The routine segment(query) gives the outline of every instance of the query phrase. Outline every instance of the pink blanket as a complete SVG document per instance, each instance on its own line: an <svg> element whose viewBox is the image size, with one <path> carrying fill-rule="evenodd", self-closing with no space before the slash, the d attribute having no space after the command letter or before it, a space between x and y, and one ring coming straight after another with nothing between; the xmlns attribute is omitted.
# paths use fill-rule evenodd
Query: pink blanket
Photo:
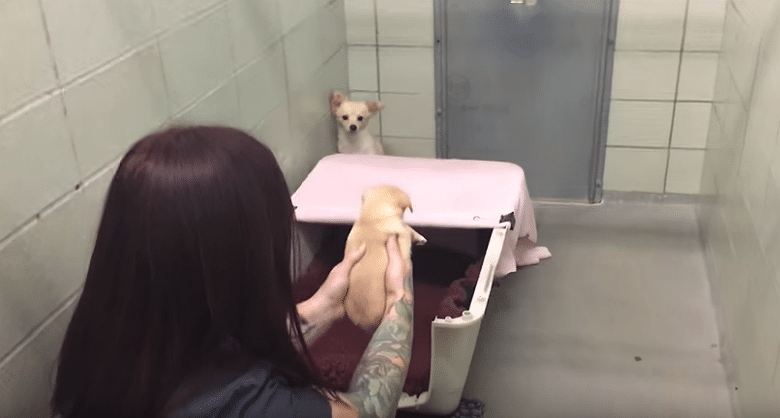
<svg viewBox="0 0 780 418"><path fill-rule="evenodd" d="M507 231L502 253L496 267L495 276L500 277L515 271L518 266L531 265L551 256L547 248L537 245L536 223L522 168L512 163L466 160L336 154L322 158L292 197L298 221L322 223L353 223L359 212L362 192L367 188L381 184L389 184L397 186L410 194L414 212L406 214L405 221L413 226L472 228L494 228L502 225L504 215L513 214L515 220L514 229Z"/></svg>

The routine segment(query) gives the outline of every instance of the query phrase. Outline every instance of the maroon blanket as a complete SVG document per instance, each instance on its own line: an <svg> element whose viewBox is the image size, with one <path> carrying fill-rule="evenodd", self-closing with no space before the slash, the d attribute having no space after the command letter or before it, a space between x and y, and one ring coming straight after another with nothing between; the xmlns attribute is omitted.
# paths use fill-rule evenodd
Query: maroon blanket
<svg viewBox="0 0 780 418"><path fill-rule="evenodd" d="M413 256L414 276L414 332L411 361L403 391L410 395L419 395L428 389L431 358L431 322L437 317L459 317L469 304L481 265L468 256L439 248L434 247L424 250L417 250ZM371 337L345 317L332 325L328 331L309 347L314 360L327 380L339 390L347 390L352 376ZM294 288L296 301L302 301L313 295L327 276L334 264L332 257L319 256L314 259L305 272L296 282Z"/></svg>

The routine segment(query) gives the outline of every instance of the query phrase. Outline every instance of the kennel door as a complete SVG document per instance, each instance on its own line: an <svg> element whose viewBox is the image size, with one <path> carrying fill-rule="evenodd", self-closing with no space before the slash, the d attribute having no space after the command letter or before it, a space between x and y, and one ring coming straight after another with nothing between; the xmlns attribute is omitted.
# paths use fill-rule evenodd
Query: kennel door
<svg viewBox="0 0 780 418"><path fill-rule="evenodd" d="M530 194L533 199L600 201L605 129L602 122L608 102L612 48L608 41L614 19L613 0L436 0L436 49L438 94L437 151L439 157L513 162L525 170Z"/></svg>

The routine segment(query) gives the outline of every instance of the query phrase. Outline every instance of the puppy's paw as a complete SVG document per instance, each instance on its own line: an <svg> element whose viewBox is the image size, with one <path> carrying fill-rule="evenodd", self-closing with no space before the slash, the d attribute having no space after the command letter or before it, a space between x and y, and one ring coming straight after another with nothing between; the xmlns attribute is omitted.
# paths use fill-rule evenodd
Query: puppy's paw
<svg viewBox="0 0 780 418"><path fill-rule="evenodd" d="M426 238L418 234L414 241L414 245L420 246L425 244L428 242Z"/></svg>

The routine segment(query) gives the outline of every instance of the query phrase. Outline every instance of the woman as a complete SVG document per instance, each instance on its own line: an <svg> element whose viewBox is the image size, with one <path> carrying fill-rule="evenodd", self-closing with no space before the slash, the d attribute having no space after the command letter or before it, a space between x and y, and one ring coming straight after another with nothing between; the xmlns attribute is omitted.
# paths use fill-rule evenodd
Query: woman
<svg viewBox="0 0 780 418"><path fill-rule="evenodd" d="M400 257L396 238L388 241L390 260L386 281L389 293L386 315L372 337L347 393L337 393L322 383L306 346L344 314L343 300L348 286L347 274L364 250L346 256L312 298L295 306L291 286L294 212L283 175L269 149L240 130L218 127L177 127L153 134L137 142L123 158L109 188L84 288L63 341L52 403L54 414L63 418L98 417L284 417L392 416L397 406L411 353L412 303L411 266Z"/></svg>

